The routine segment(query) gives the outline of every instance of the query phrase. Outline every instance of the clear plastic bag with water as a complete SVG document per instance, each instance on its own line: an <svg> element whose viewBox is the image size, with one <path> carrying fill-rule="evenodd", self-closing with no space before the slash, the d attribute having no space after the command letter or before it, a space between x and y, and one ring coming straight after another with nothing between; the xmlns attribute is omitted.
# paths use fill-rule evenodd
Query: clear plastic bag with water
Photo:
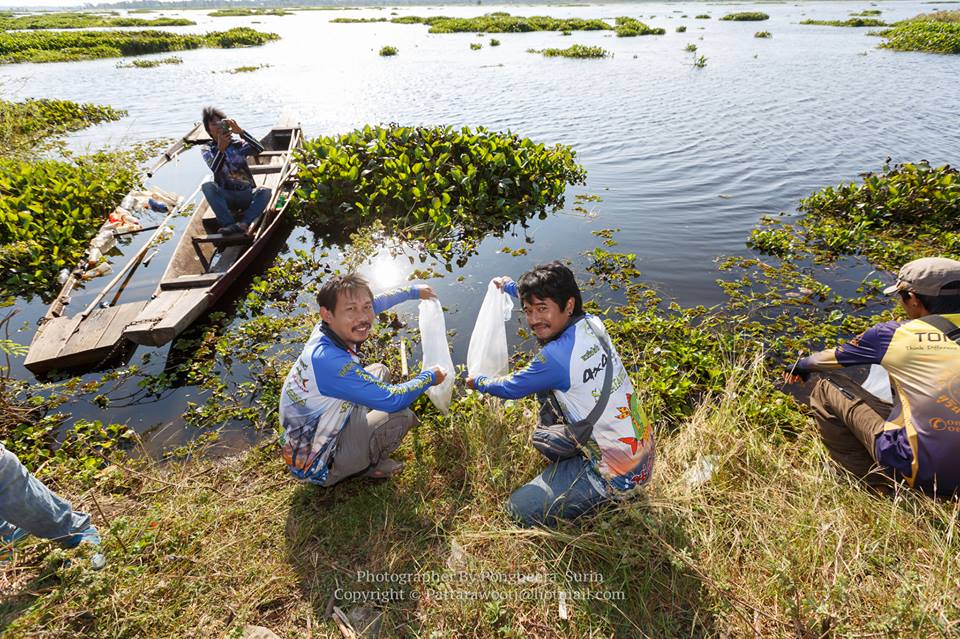
<svg viewBox="0 0 960 639"><path fill-rule="evenodd" d="M489 376L498 376L506 374L509 370L509 358L507 346L505 322L509 320L514 306L513 299L491 282L489 285L472 333L468 349L467 366L469 376L475 378L480 375Z"/></svg>
<svg viewBox="0 0 960 639"><path fill-rule="evenodd" d="M454 381L454 369L448 343L444 316L442 308L438 300L434 299L429 299L420 301L419 310L419 327L421 335L423 356L421 369L425 370L437 365L445 371L446 377L442 383L431 387L427 392L430 399L437 409L447 415L452 396Z"/></svg>

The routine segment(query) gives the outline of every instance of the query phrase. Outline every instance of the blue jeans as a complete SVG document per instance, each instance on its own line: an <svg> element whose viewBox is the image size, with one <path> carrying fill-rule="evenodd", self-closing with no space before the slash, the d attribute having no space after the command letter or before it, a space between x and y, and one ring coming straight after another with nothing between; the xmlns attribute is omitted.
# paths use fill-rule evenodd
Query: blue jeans
<svg viewBox="0 0 960 639"><path fill-rule="evenodd" d="M271 198L271 190L266 187L249 188L241 190L227 190L222 188L214 182L207 182L202 185L202 191L210 207L213 211L222 228L239 222L249 227L264 211ZM234 211L243 211L242 215L240 220L235 220Z"/></svg>
<svg viewBox="0 0 960 639"><path fill-rule="evenodd" d="M539 426L534 436L538 441L551 440L552 453L548 456L553 462L538 476L515 491L509 499L507 506L511 514L523 525L529 527L540 525L553 526L561 519L571 520L589 512L610 498L598 491L589 477L590 463L578 450L575 443L564 434L563 424L553 426ZM568 456L561 458L559 451L568 451Z"/></svg>
<svg viewBox="0 0 960 639"><path fill-rule="evenodd" d="M36 536L62 542L73 536L86 531L91 525L90 515L73 510L70 504L51 491L32 475L22 464L16 456L0 444L0 535L7 535L19 527Z"/></svg>

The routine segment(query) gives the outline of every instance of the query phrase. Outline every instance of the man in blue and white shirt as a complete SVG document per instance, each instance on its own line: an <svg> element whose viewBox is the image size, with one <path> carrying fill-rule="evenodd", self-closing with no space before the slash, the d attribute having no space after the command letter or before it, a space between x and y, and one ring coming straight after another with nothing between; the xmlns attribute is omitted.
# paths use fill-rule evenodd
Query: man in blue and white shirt
<svg viewBox="0 0 960 639"><path fill-rule="evenodd" d="M212 140L202 150L203 158L213 173L213 181L202 184L202 191L220 226L219 232L225 234L245 233L263 212L270 201L271 191L268 187L257 187L252 173L247 163L247 156L260 154L264 149L260 142L243 129L233 119L227 119L222 111L213 107L205 107L202 115L204 127ZM242 211L241 219L237 222L233 211ZM241 140L234 139L232 134L238 134Z"/></svg>
<svg viewBox="0 0 960 639"><path fill-rule="evenodd" d="M637 494L639 487L649 480L655 458L653 431L639 402L629 376L600 319L584 313L581 294L571 270L558 261L538 266L523 275L518 283L505 276L494 280L496 285L520 300L529 325L542 347L527 367L506 376L467 378L468 387L508 400L536 394L541 401L540 423L534 434L533 445L552 462L542 473L512 494L507 507L523 525L554 524L560 519L575 519L609 500L626 498ZM604 392L608 369L610 380Z"/></svg>
<svg viewBox="0 0 960 639"><path fill-rule="evenodd" d="M293 475L299 479L329 487L349 477L360 475L383 479L397 473L403 466L389 457L417 420L408 407L431 386L442 383L447 373L438 367L425 370L404 383L390 385L388 369L382 364L362 365L359 347L369 336L376 314L404 301L437 297L427 285L410 286L374 297L367 282L358 275L334 276L325 282L318 295L321 319L287 376L281 394L279 412L284 434L283 457Z"/></svg>

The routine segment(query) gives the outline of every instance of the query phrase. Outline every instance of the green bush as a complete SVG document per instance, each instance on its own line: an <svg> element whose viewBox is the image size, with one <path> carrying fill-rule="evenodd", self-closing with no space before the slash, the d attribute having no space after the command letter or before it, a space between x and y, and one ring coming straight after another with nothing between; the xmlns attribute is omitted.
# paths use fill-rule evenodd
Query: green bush
<svg viewBox="0 0 960 639"><path fill-rule="evenodd" d="M769 19L769 15L761 12L739 12L728 14L722 17L721 20L728 21L763 21Z"/></svg>
<svg viewBox="0 0 960 639"><path fill-rule="evenodd" d="M41 31L0 33L0 63L35 62L53 62L127 56L210 47L228 48L260 45L279 38L276 34L259 32L249 28L241 27L222 32L212 32L204 35L192 34L179 34L161 31L135 31L131 32L111 31Z"/></svg>
<svg viewBox="0 0 960 639"><path fill-rule="evenodd" d="M422 241L427 250L447 256L468 251L487 233L563 205L566 184L582 183L586 177L572 150L563 146L548 147L510 133L494 133L482 128L408 127L369 127L339 136L323 136L306 142L296 159L300 165L299 215L304 222L324 227L334 222L339 232L346 234L380 219L392 232L408 229L407 237Z"/></svg>

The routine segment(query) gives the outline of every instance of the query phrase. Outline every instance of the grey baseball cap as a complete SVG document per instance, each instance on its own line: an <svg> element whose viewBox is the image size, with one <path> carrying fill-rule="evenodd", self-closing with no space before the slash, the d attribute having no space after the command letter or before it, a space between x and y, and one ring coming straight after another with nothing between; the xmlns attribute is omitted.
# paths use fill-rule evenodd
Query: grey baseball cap
<svg viewBox="0 0 960 639"><path fill-rule="evenodd" d="M946 290L942 290L945 285L955 282L960 282L960 261L941 257L931 257L914 260L901 267L895 284L885 289L884 293L889 295L901 291L909 291L923 295L933 296L960 295L960 288L950 288Z"/></svg>

